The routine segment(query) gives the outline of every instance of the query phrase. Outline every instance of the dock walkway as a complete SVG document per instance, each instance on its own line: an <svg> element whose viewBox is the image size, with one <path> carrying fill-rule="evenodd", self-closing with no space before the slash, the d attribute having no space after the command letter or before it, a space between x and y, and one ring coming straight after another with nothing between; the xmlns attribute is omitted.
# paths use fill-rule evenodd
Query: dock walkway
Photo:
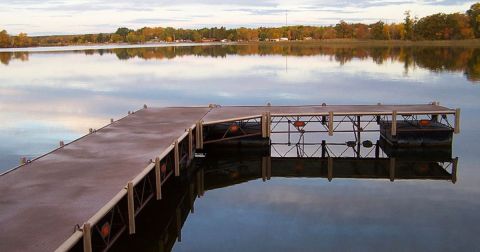
<svg viewBox="0 0 480 252"><path fill-rule="evenodd" d="M196 107L144 108L81 138L63 146L50 153L0 176L0 251L40 251L67 250L80 241L85 232L82 225L90 220L92 226L101 219L101 214L106 214L112 206L112 199L126 197L129 182L134 181L138 182L158 165L153 160L166 157L176 143L188 138L190 145L194 142L192 135L202 136L196 129L200 120L205 125L260 117L267 112L272 116L303 116L315 115L319 116L338 115L388 115L417 114L440 115L444 114L455 115L458 111L433 104L426 105L397 105L319 106L242 106L222 107L218 106ZM180 159L175 153L175 160Z"/></svg>

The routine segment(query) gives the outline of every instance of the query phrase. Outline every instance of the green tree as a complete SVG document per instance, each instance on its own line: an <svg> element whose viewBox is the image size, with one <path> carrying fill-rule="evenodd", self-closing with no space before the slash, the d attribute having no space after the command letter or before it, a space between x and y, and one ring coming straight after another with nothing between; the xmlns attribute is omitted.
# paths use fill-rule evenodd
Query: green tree
<svg viewBox="0 0 480 252"><path fill-rule="evenodd" d="M371 31L371 37L372 39L381 40L385 39L384 28L384 23L381 21L379 21L375 23L370 25Z"/></svg>
<svg viewBox="0 0 480 252"><path fill-rule="evenodd" d="M111 42L116 43L122 42L123 40L122 36L118 34L115 33L111 35L110 40Z"/></svg>
<svg viewBox="0 0 480 252"><path fill-rule="evenodd" d="M192 38L191 40L195 42L201 42L202 38L199 32L197 31L193 31L192 34Z"/></svg>
<svg viewBox="0 0 480 252"><path fill-rule="evenodd" d="M414 36L413 32L414 30L414 21L411 17L410 15L410 11L405 11L404 16L405 14L404 25L404 33L405 31L404 39L409 40L413 40Z"/></svg>
<svg viewBox="0 0 480 252"><path fill-rule="evenodd" d="M142 34L138 34L135 32L130 32L127 36L126 38L127 42L132 44L143 43L145 42L145 38Z"/></svg>
<svg viewBox="0 0 480 252"><path fill-rule="evenodd" d="M127 35L131 32L132 32L134 31L130 29L125 27L120 27L122 28L118 28L116 32L114 33L120 35L123 39L125 42Z"/></svg>

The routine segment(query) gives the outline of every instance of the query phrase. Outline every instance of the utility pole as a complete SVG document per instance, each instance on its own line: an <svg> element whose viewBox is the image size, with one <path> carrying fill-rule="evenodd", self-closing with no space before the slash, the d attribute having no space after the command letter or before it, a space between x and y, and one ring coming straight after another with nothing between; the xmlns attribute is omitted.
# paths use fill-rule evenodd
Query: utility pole
<svg viewBox="0 0 480 252"><path fill-rule="evenodd" d="M285 26L288 26L288 10L285 10Z"/></svg>

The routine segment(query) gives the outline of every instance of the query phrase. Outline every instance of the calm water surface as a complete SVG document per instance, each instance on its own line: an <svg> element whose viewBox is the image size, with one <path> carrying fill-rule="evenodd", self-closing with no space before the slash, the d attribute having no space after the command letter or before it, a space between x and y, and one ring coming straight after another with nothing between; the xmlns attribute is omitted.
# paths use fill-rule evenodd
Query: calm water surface
<svg viewBox="0 0 480 252"><path fill-rule="evenodd" d="M326 104L426 103L439 100L442 105L462 108L461 135L455 135L451 156L459 158L456 182L418 178L399 180L380 179L336 178L330 182L324 177L304 175L290 176L280 175L264 182L258 174L245 176L244 171L257 170L258 159L253 153L233 158L213 154L207 159L223 164L217 170L239 179L234 183L224 182L220 185L216 177L206 172L212 167L211 162L199 161L197 166L205 173L205 194L194 202L195 213L188 215L190 201L180 200L192 187L197 189L196 174L179 189L171 189L179 194L171 197L171 203L159 203L148 211L168 212L166 221L145 213L143 230L133 237L124 237L123 248L131 246L145 250L159 249L160 240L170 242L170 247L178 251L198 251L331 250L478 250L477 235L480 231L479 203L480 191L479 142L480 48L440 47L373 48L365 47L323 47L311 45L281 46L235 45L182 47L140 48L73 51L0 53L0 172L16 166L20 157L36 157L56 147L60 140L71 141L87 133L89 128L98 128L108 123L111 118L120 118L146 104L150 106L205 105L211 103L226 105L240 104L261 105L269 102L274 105ZM176 221L179 202L183 204L181 242L176 242L178 230L166 232L157 229L150 223ZM282 170L279 165L272 165L272 172ZM194 197L199 191L192 189Z"/></svg>

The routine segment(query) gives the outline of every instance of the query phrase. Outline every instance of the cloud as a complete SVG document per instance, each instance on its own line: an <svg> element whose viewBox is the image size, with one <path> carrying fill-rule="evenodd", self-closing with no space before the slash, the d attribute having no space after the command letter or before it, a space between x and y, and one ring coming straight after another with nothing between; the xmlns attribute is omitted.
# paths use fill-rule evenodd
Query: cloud
<svg viewBox="0 0 480 252"><path fill-rule="evenodd" d="M344 0L322 0L318 1L310 0L234 0L230 1L210 0L197 1L189 0L166 1L148 0L131 1L123 0L80 0L76 1L56 0L20 0L6 1L0 0L0 14L3 22L0 26L12 34L26 32L31 35L50 34L69 34L111 32L115 27L126 26L136 29L149 25L170 26L180 28L196 28L208 26L224 26L228 28L240 27L271 26L280 26L285 24L285 10L288 10L288 24L293 25L305 24L310 25L332 25L340 20L366 22L379 20L402 21L404 10L412 10L412 15L421 17L439 12L465 12L473 2L453 0L389 0L385 1L375 0L350 1Z"/></svg>
<svg viewBox="0 0 480 252"><path fill-rule="evenodd" d="M135 19L128 21L129 23L142 24L152 24L161 25L161 24L166 22L185 21L189 21L192 19L182 18L137 18L139 19Z"/></svg>

